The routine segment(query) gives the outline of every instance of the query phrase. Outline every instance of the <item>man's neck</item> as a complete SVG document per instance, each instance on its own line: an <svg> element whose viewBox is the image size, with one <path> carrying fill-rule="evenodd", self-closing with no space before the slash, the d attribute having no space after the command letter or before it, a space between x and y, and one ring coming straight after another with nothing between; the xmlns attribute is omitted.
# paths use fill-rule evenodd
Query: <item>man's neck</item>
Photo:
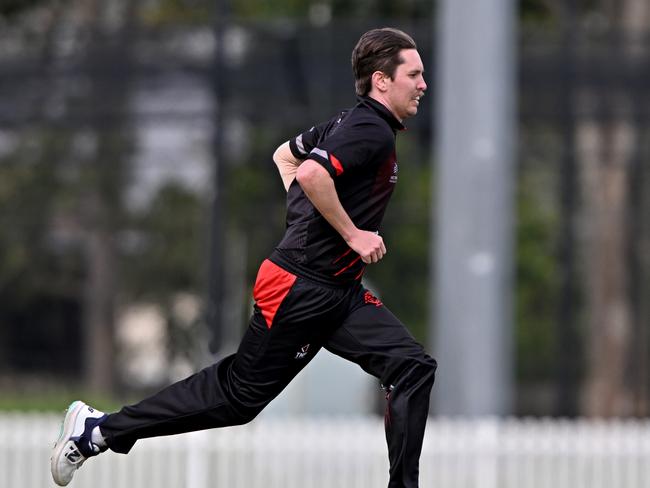
<svg viewBox="0 0 650 488"><path fill-rule="evenodd" d="M373 92L368 93L368 97L382 104L386 109L390 111L393 116L401 123L403 123L403 120L393 111L388 102L382 95L383 94L379 93L373 91Z"/></svg>

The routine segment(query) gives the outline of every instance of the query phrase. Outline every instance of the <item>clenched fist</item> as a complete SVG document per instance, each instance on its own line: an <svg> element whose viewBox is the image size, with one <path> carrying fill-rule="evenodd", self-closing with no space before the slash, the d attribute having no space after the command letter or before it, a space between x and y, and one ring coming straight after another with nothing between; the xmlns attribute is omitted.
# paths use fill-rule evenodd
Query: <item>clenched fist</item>
<svg viewBox="0 0 650 488"><path fill-rule="evenodd" d="M374 232L362 230L357 230L350 238L347 243L352 250L359 254L363 262L367 264L376 263L383 258L387 251L385 245L381 236Z"/></svg>

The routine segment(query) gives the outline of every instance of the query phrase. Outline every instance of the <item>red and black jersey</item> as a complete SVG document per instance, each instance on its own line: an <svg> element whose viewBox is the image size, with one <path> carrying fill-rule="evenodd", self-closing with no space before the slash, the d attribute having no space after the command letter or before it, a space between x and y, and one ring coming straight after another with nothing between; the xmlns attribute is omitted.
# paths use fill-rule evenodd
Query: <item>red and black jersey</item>
<svg viewBox="0 0 650 488"><path fill-rule="evenodd" d="M356 226L363 230L378 232L389 200L397 180L398 167L395 150L395 132L404 128L386 107L372 98L362 96L354 108L343 111L328 121L298 135L290 140L290 147L294 156L302 160L311 159L321 164L333 178L338 196L342 205ZM332 284L345 284L361 279L365 266L359 255L350 249L342 238L314 207L295 179L289 189L287 197L287 228L284 237L269 258L277 264L298 274Z"/></svg>

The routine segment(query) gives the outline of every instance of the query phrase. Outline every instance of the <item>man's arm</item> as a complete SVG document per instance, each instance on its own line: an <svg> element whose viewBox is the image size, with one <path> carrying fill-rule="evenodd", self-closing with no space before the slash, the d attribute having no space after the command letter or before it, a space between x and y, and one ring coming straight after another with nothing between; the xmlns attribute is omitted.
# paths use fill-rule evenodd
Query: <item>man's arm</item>
<svg viewBox="0 0 650 488"><path fill-rule="evenodd" d="M352 250L359 254L365 263L376 263L386 254L386 248L381 237L376 233L359 229L354 224L340 202L336 190L333 179L324 167L315 161L307 159L297 168L296 178L306 195L315 207L328 222L343 238Z"/></svg>
<svg viewBox="0 0 650 488"><path fill-rule="evenodd" d="M295 178L297 170L302 161L295 157L291 151L288 140L277 148L273 155L273 159L277 167L283 182L286 192Z"/></svg>

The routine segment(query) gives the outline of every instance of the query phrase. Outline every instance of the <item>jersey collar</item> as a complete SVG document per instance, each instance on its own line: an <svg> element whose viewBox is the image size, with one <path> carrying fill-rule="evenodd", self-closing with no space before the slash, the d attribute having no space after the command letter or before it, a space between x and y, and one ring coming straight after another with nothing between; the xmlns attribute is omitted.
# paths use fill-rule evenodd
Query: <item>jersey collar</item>
<svg viewBox="0 0 650 488"><path fill-rule="evenodd" d="M378 101L371 97L367 96L358 96L359 103L370 107L388 123L393 130L401 131L406 129L404 125L392 114L388 108Z"/></svg>

